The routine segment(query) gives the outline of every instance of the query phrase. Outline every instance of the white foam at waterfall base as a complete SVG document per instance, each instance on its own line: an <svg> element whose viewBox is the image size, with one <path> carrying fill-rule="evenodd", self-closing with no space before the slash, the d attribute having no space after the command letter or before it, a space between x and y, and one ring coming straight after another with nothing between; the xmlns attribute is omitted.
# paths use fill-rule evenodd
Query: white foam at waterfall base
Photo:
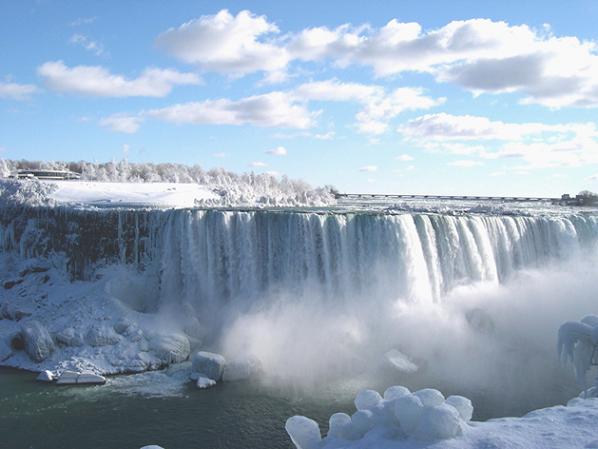
<svg viewBox="0 0 598 449"><path fill-rule="evenodd" d="M593 256L540 270L525 270L504 285L484 283L457 288L437 302L380 301L370 297L347 298L343 301L323 301L314 293L304 297L278 296L234 320L223 336L224 352L232 355L249 353L259 358L270 381L315 390L340 379L357 378L364 386L404 381L414 386L433 386L468 395L483 395L489 403L504 405L511 401L523 401L520 407L554 403L568 399L578 391L570 373L561 367L555 354L556 330L562 321L582 316L596 310L598 279L593 270L597 259ZM385 363L385 352L397 348L419 366L415 376L399 371Z"/></svg>

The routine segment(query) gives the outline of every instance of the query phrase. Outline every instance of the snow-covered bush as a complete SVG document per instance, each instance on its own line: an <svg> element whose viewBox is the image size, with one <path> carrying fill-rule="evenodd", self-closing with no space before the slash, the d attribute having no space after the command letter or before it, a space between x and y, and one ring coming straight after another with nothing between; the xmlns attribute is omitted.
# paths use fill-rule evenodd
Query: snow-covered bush
<svg viewBox="0 0 598 449"><path fill-rule="evenodd" d="M253 172L238 174L219 168L205 171L201 166L169 163L131 163L127 161L100 163L80 162L9 160L0 160L0 176L5 177L19 169L37 169L70 170L81 174L81 179L88 181L117 182L150 182L195 183L209 187L221 197L220 204L246 204L266 206L284 205L289 206L299 206L303 205L318 206L334 203L333 189L329 186L314 189L308 184L300 180L292 180L284 176L280 177L265 173L257 174ZM0 196L4 195L0 190Z"/></svg>
<svg viewBox="0 0 598 449"><path fill-rule="evenodd" d="M559 327L558 336L558 352L562 362L566 364L570 363L574 368L578 384L585 390L587 386L587 375L598 357L598 316L590 315L585 317L578 322L572 321L566 322ZM598 376L595 387L592 391L598 391Z"/></svg>
<svg viewBox="0 0 598 449"><path fill-rule="evenodd" d="M359 441L371 433L389 438L400 439L412 438L423 441L432 441L453 438L463 433L472 417L473 407L470 400L461 396L451 396L445 400L443 395L438 390L424 389L411 393L406 387L394 386L386 390L383 396L372 390L363 390L358 393L355 400L357 411L351 416L344 413L335 413L330 417L328 434L321 442L319 425L314 421L302 416L295 416L287 420L286 429L297 449L308 449L314 447L327 447L328 441L335 447L343 441Z"/></svg>

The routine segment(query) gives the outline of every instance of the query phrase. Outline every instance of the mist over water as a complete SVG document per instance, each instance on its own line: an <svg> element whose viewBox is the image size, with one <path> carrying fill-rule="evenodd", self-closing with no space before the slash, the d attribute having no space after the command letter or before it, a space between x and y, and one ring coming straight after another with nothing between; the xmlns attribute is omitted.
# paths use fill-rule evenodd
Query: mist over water
<svg viewBox="0 0 598 449"><path fill-rule="evenodd" d="M556 332L561 322L596 312L598 279L595 272L598 223L592 216L549 217L418 214L395 215L215 213L176 214L167 219L162 250L162 308L172 307L172 301L191 304L212 339L212 345L231 359L257 358L263 366L266 384L317 394L349 384L352 395L357 388L404 384L415 388L430 386L480 399L489 416L526 410L567 400L579 391L570 372L559 366L556 351ZM398 351L419 367L415 373L395 368L385 355L392 350Z"/></svg>

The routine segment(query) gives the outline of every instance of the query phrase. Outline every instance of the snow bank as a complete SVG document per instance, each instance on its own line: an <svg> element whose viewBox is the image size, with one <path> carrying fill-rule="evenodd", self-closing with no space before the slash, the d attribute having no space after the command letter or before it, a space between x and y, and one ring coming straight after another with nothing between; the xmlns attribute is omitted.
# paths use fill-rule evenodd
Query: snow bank
<svg viewBox="0 0 598 449"><path fill-rule="evenodd" d="M200 167L174 164L130 163L126 161L104 163L72 162L14 161L0 159L0 176L7 176L18 169L47 169L70 170L81 173L81 182L72 181L42 182L42 188L29 182L14 181L10 184L0 183L0 200L4 197L21 204L38 205L49 205L53 202L60 204L78 204L108 206L146 206L169 207L218 206L266 207L271 206L324 206L336 203L331 187L313 188L302 181L265 174L246 173L236 174L222 169L204 170Z"/></svg>
<svg viewBox="0 0 598 449"><path fill-rule="evenodd" d="M544 449L548 448L573 449L597 447L598 398L575 398L565 406L557 406L534 411L520 418L504 418L481 422L470 423L473 408L469 399L459 396L450 396L439 405L425 405L421 399L436 404L442 395L437 390L427 389L411 393L405 387L390 387L383 398L376 403L377 396L370 390L360 392L356 399L356 405L363 406L367 404L371 408L359 410L351 416L344 413L335 413L330 418L328 435L322 439L318 423L304 416L295 416L288 419L285 428L297 449L362 449L366 448L385 449L479 449L483 448L504 449Z"/></svg>
<svg viewBox="0 0 598 449"><path fill-rule="evenodd" d="M578 322L570 321L561 325L558 332L558 352L563 363L573 365L578 384L584 389L587 387L587 375L593 366L598 365L598 316L588 315ZM596 384L595 386L598 390L598 377L596 377Z"/></svg>

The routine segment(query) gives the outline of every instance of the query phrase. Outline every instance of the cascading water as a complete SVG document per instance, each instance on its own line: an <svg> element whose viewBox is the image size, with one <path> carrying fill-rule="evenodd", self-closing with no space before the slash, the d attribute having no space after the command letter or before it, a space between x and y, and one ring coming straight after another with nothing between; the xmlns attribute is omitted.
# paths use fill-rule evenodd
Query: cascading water
<svg viewBox="0 0 598 449"><path fill-rule="evenodd" d="M520 268L541 266L551 260L571 256L594 241L598 235L598 220L592 216L547 217L420 214L404 214L398 215L370 214L192 211L170 212L161 225L161 239L154 244L161 266L161 293L163 301L177 300L190 302L197 306L213 305L255 297L277 288L298 292L306 286L317 286L326 298L341 298L348 295L372 294L377 288L383 288L386 294L412 301L437 301L456 286L480 281L500 283Z"/></svg>

